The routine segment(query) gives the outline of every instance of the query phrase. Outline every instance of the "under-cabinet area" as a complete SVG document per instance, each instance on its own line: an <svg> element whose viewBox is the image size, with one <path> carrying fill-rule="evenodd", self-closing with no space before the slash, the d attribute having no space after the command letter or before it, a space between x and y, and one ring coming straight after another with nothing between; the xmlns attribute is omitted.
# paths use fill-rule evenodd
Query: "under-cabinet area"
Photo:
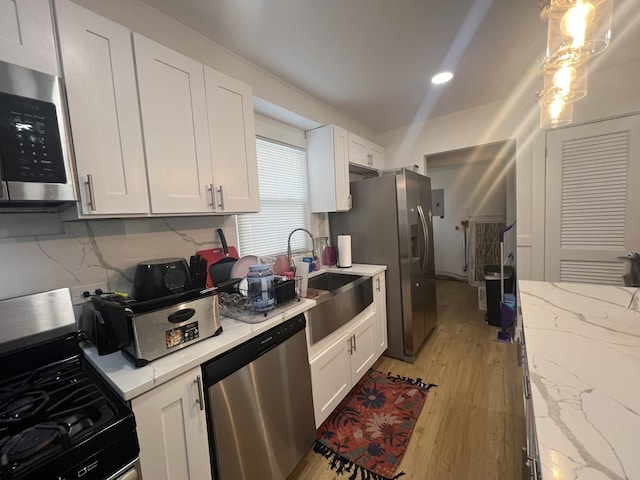
<svg viewBox="0 0 640 480"><path fill-rule="evenodd" d="M140 463L143 477L158 479L211 478L236 478L240 470L255 471L246 478L257 478L258 472L271 478L286 478L313 444L316 429L381 355L386 341L387 321L384 300L386 266L355 265L347 269L328 268L315 273L311 279L329 275L342 275L351 282L325 295L340 299L353 279L366 280L368 302L341 321L342 325L317 342L311 342L309 319L314 313L318 300L293 300L269 312L261 322L245 323L225 317L221 320L222 333L160 358L141 368L136 368L119 352L100 356L96 348L87 343L84 352L89 360L124 399L130 402L136 419L140 449ZM254 461L244 454L247 449L254 452ZM262 443L263 438L270 438L274 442ZM283 428L288 432L283 438L280 432Z"/></svg>

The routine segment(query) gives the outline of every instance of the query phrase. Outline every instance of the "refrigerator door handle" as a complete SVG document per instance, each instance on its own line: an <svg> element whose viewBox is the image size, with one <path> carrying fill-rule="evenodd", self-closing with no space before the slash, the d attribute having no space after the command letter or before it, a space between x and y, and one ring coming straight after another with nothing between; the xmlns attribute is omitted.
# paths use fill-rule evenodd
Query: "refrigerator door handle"
<svg viewBox="0 0 640 480"><path fill-rule="evenodd" d="M417 209L419 216L421 225L423 230L424 240L424 253L422 261L421 270L423 274L426 273L426 269L428 264L429 256L429 246L430 248L428 230L424 213L422 206L418 204Z"/></svg>

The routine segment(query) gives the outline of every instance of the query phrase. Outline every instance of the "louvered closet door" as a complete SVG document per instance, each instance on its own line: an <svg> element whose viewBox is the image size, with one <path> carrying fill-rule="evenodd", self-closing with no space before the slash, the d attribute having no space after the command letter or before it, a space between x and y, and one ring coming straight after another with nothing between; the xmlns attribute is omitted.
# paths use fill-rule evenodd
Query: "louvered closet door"
<svg viewBox="0 0 640 480"><path fill-rule="evenodd" d="M547 132L546 207L546 234L545 279L549 281L560 281L622 285L623 263L617 257L640 249L640 115L637 115L554 131Z"/></svg>

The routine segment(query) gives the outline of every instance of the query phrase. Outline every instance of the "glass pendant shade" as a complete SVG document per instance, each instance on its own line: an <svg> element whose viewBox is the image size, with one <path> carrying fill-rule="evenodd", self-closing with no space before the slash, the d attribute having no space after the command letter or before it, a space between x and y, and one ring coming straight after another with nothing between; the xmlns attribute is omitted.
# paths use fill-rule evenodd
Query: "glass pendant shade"
<svg viewBox="0 0 640 480"><path fill-rule="evenodd" d="M568 63L581 63L605 50L609 44L611 36L611 24L613 9L613 0L552 0L547 12L549 21L548 30L546 64L559 67Z"/></svg>
<svg viewBox="0 0 640 480"><path fill-rule="evenodd" d="M540 116L540 127L546 129L557 128L571 123L573 115L573 103L566 103L560 98L556 98L551 100L548 105L541 105Z"/></svg>
<svg viewBox="0 0 640 480"><path fill-rule="evenodd" d="M585 61L578 64L569 64L558 67L548 65L543 69L544 82L544 86L543 90L540 94L540 102L542 106L548 106L555 98L560 98L566 103L570 103L580 99L587 95L588 62Z"/></svg>

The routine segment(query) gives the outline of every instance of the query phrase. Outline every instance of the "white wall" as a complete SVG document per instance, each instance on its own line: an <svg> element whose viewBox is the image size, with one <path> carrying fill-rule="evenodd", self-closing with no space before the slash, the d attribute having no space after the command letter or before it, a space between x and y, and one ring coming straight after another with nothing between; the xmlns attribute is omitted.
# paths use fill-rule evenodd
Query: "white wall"
<svg viewBox="0 0 640 480"><path fill-rule="evenodd" d="M427 166L433 189L444 188L445 202L444 200L445 214L444 218L433 216L433 225L436 275L453 275L463 279L468 277L468 273L471 265L464 271L463 229L460 222L471 217L484 217L493 221L504 221L506 217L506 178L496 183L488 172L490 168L490 162L481 162L473 165L467 164L430 168L427 161ZM463 207L467 212L466 216L462 211ZM466 240L469 244L469 234Z"/></svg>
<svg viewBox="0 0 640 480"><path fill-rule="evenodd" d="M388 162L392 165L405 164L425 155L514 139L516 143L517 199L515 197L513 164L489 169L486 174L496 185L505 181L509 196L506 222L511 223L516 219L515 207L517 202L517 249L521 278L543 278L543 267L532 260L535 256L544 254L544 208L539 211L533 208L533 204L544 204L544 191L520 186L520 182L538 176L544 181L544 165L533 163L533 149L538 142L544 144L544 135L537 129L538 115L536 105L529 100L534 96L536 76L532 72L513 95L513 100L488 104L380 134L379 140L386 150ZM507 250L516 250L516 240L513 235L507 235ZM485 190L491 191L490 179ZM520 192L529 194L522 197Z"/></svg>
<svg viewBox="0 0 640 480"><path fill-rule="evenodd" d="M521 85L505 102L495 102L382 133L378 141L386 148L388 164L397 165L405 164L425 155L515 138L516 144L516 194L518 278L544 280L545 134L538 126L538 108L534 101L536 91L541 87L540 79L531 71L522 81ZM589 92L587 97L576 103L574 109L574 124L636 112L640 112L640 91L637 80L640 76L640 62L633 62L609 70L591 71L589 79ZM513 211L508 209L507 222L512 222ZM513 185L508 183L507 190L513 192Z"/></svg>
<svg viewBox="0 0 640 480"><path fill-rule="evenodd" d="M86 286L98 283L105 284L109 289L131 293L134 270L138 262L151 259L176 257L188 259L198 250L220 245L214 237L216 228L223 228L231 244L235 244L235 223L233 217L196 217L85 221L61 223L57 214L42 214L30 213L16 214L2 213L0 220L0 299L66 287Z"/></svg>

